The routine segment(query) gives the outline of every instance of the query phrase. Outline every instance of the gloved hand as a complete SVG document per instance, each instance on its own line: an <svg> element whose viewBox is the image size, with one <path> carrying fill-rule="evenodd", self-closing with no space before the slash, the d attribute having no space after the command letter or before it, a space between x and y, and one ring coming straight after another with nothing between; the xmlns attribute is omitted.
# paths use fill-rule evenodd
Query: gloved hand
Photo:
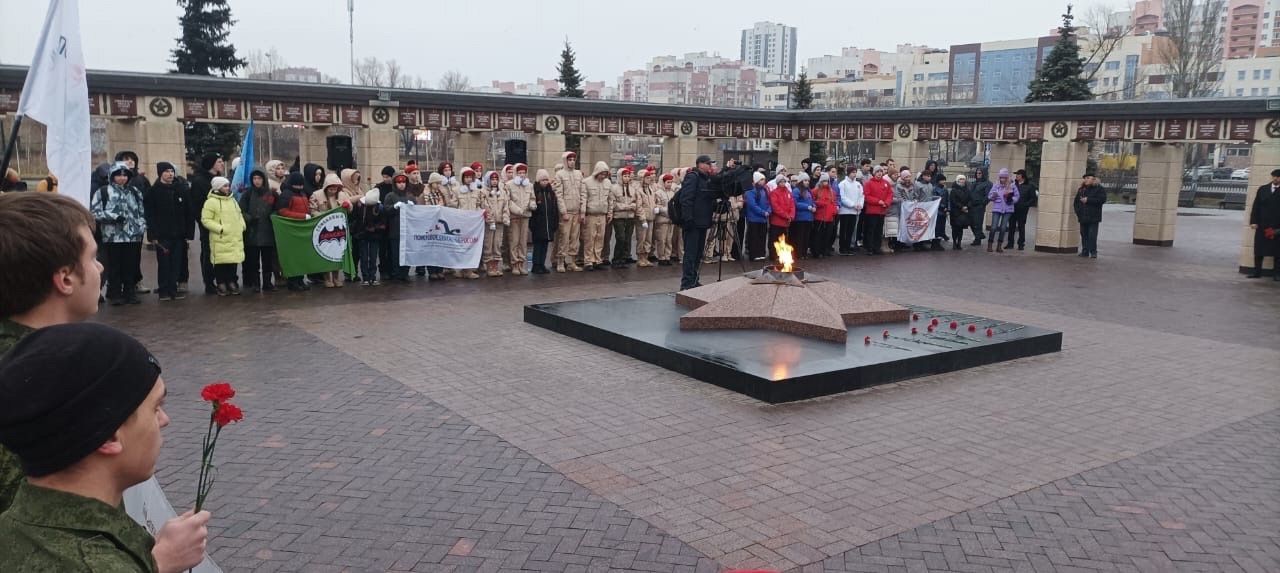
<svg viewBox="0 0 1280 573"><path fill-rule="evenodd" d="M653 213L656 214L660 214L661 210L661 208L659 207L654 207L653 209Z"/></svg>
<svg viewBox="0 0 1280 573"><path fill-rule="evenodd" d="M392 206L397 210L399 210L403 207L404 203L402 202L398 203L396 203Z"/></svg>
<svg viewBox="0 0 1280 573"><path fill-rule="evenodd" d="M643 230L644 229L648 229L649 225L647 221L643 221L641 226Z"/></svg>
<svg viewBox="0 0 1280 573"><path fill-rule="evenodd" d="M496 230L496 223L490 222L488 226L489 230L492 231Z"/></svg>
<svg viewBox="0 0 1280 573"><path fill-rule="evenodd" d="M308 220L312 219L312 215L310 214L306 214L304 220Z"/></svg>
<svg viewBox="0 0 1280 573"><path fill-rule="evenodd" d="M816 207L811 205L811 206L807 207L810 212L816 212Z"/></svg>
<svg viewBox="0 0 1280 573"><path fill-rule="evenodd" d="M537 204L535 200L531 200L528 205L528 210L531 211L535 211L537 208Z"/></svg>

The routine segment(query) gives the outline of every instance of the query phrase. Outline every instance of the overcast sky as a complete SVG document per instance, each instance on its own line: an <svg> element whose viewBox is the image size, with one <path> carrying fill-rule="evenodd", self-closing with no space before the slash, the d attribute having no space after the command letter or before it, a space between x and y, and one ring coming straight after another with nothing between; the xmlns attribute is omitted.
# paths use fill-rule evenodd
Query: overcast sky
<svg viewBox="0 0 1280 573"><path fill-rule="evenodd" d="M853 46L892 50L901 42L945 48L957 44L1042 36L1059 24L1065 0L984 0L974 4L949 0L837 1L827 3L751 0L727 2L656 0L637 2L506 0L355 0L355 56L398 60L409 74L420 75L432 84L451 68L461 70L474 85L487 85L490 80L528 81L554 77L562 42L568 36L577 53L579 66L588 80L614 82L624 70L641 68L653 56L703 51L737 59L741 30L758 21L772 21L798 27L798 66L807 58L839 53L840 47ZM289 65L315 67L346 82L349 75L347 0L229 0L235 22L230 38L241 55L253 49L276 48ZM81 22L88 67L96 69L165 72L178 30L179 9L174 0L80 0ZM48 4L41 0L0 0L0 63L28 65ZM1075 0L1077 14L1097 4L1123 5L1124 0Z"/></svg>

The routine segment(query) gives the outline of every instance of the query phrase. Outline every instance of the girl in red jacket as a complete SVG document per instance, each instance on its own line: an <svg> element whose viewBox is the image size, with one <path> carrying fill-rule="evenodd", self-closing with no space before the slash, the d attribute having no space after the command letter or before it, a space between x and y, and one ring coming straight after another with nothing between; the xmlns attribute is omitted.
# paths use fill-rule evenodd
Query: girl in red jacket
<svg viewBox="0 0 1280 573"><path fill-rule="evenodd" d="M883 177L885 167L876 167L871 178L864 184L865 206L862 214L865 232L864 243L870 255L882 255L883 233L885 215L893 199L893 191L890 185Z"/></svg>
<svg viewBox="0 0 1280 573"><path fill-rule="evenodd" d="M779 237L785 234L795 217L795 204L791 189L784 175L780 175L775 186L768 193L771 210L769 218L769 228L767 244L770 258L776 261L776 253L773 245Z"/></svg>
<svg viewBox="0 0 1280 573"><path fill-rule="evenodd" d="M831 247L834 241L835 221L837 214L836 192L832 186L832 182L828 173L823 173L819 178L818 184L813 192L816 209L814 216L815 222L810 243L812 258L818 258L831 255Z"/></svg>

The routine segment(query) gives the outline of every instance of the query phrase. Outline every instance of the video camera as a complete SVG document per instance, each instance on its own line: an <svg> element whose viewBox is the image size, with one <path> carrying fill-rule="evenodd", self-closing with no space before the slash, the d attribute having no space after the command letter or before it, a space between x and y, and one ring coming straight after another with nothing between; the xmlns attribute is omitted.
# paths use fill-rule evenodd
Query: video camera
<svg viewBox="0 0 1280 573"><path fill-rule="evenodd" d="M711 176L708 185L710 189L716 192L720 199L742 195L753 186L752 177L753 172L749 165L741 164L732 168L723 170L716 174Z"/></svg>

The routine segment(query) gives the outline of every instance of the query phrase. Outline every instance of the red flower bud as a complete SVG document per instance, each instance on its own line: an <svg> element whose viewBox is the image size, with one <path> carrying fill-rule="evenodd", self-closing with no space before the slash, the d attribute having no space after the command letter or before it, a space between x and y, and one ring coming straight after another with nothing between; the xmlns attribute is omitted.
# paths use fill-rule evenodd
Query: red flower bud
<svg viewBox="0 0 1280 573"><path fill-rule="evenodd" d="M972 333L977 331L977 326L972 324L968 326L968 331Z"/></svg>
<svg viewBox="0 0 1280 573"><path fill-rule="evenodd" d="M228 400L236 395L235 391L229 383L224 381L220 381L206 385L201 392L201 396L204 401L221 402Z"/></svg>
<svg viewBox="0 0 1280 573"><path fill-rule="evenodd" d="M937 328L933 325L929 325L931 326L928 326L927 331L930 333L934 332L935 328Z"/></svg>
<svg viewBox="0 0 1280 573"><path fill-rule="evenodd" d="M954 321L951 321L949 325L950 329L954 330L958 328L958 322Z"/></svg>
<svg viewBox="0 0 1280 573"><path fill-rule="evenodd" d="M937 318L933 318L930 323L932 327L933 326L937 326L939 324L939 320Z"/></svg>
<svg viewBox="0 0 1280 573"><path fill-rule="evenodd" d="M243 413L241 409L235 405L228 402L222 402L213 413L213 420L218 427L223 427L229 424L241 421L243 418Z"/></svg>

